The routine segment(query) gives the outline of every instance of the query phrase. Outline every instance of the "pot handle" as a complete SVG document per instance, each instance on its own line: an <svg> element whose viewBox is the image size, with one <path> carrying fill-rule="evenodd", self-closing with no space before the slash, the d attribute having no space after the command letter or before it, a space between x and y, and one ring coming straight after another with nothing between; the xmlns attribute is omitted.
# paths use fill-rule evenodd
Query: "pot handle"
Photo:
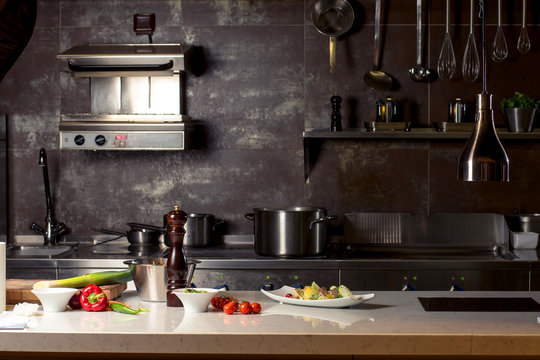
<svg viewBox="0 0 540 360"><path fill-rule="evenodd" d="M215 231L217 226L221 224L225 223L225 220L221 219L216 219L213 225L212 230Z"/></svg>
<svg viewBox="0 0 540 360"><path fill-rule="evenodd" d="M321 218L315 220L310 223L310 230L312 230L315 224L327 221L329 221L337 219L337 216L325 216Z"/></svg>
<svg viewBox="0 0 540 360"><path fill-rule="evenodd" d="M163 227L156 226L144 224L136 223L127 223L128 226L130 226L131 230L135 230L137 229L142 230L140 229L147 230L152 230L157 231L163 233L167 232L167 229Z"/></svg>
<svg viewBox="0 0 540 360"><path fill-rule="evenodd" d="M104 234L111 235L126 236L127 238L127 233L120 232L106 229L91 229L93 230Z"/></svg>
<svg viewBox="0 0 540 360"><path fill-rule="evenodd" d="M245 218L249 220L254 221L254 213L248 213L244 215Z"/></svg>

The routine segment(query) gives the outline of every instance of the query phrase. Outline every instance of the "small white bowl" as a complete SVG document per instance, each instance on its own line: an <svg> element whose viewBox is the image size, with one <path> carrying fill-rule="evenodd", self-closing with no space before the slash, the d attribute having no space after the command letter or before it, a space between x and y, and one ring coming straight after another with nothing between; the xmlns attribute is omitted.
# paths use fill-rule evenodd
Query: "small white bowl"
<svg viewBox="0 0 540 360"><path fill-rule="evenodd" d="M71 298L76 292L79 289L73 288L43 288L39 289L31 289L32 293L37 296L41 303L43 307L43 312L60 312L65 311L68 303Z"/></svg>
<svg viewBox="0 0 540 360"><path fill-rule="evenodd" d="M179 289L173 290L173 293L180 299L182 303L186 313L197 313L206 312L210 304L212 298L216 296L221 290L210 288L195 288L191 289ZM205 291L203 292L184 292L187 290Z"/></svg>

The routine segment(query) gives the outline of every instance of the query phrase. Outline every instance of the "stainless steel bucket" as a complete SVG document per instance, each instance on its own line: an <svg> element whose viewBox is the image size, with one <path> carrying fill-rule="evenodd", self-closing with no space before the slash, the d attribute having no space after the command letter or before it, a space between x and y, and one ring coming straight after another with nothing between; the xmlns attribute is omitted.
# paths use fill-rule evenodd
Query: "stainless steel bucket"
<svg viewBox="0 0 540 360"><path fill-rule="evenodd" d="M134 282L138 295L142 301L162 302L166 302L166 297L168 281L167 270L167 258L144 258L142 259L134 259L124 261L124 264L128 265L133 275ZM188 266L187 283L190 285L196 265L200 261L192 259L188 259Z"/></svg>
<svg viewBox="0 0 540 360"><path fill-rule="evenodd" d="M326 251L327 221L335 219L335 216L327 216L327 212L325 208L311 207L293 207L289 208L258 208L254 209L254 213L249 213L244 216L248 219L254 221L254 248L259 255L282 257L286 258L293 257L300 257L324 255Z"/></svg>

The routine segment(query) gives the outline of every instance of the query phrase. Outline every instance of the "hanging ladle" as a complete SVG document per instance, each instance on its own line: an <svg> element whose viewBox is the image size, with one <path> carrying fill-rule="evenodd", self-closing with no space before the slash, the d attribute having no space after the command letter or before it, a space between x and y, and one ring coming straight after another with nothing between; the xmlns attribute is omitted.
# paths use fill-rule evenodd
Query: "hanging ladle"
<svg viewBox="0 0 540 360"><path fill-rule="evenodd" d="M330 73L334 73L336 68L336 38L345 33L351 28L354 20L354 11L351 5L345 0L319 0L314 3L311 14L311 18L312 22L318 31L323 34L329 36Z"/></svg>
<svg viewBox="0 0 540 360"><path fill-rule="evenodd" d="M375 18L374 41L374 62L373 69L364 75L364 80L366 84L372 88L379 90L387 90L391 88L393 84L393 80L391 76L380 70L379 64L380 56L379 52L380 50L380 31L381 9L381 0L376 0Z"/></svg>
<svg viewBox="0 0 540 360"><path fill-rule="evenodd" d="M422 0L417 0L417 61L416 66L409 70L409 74L412 80L418 82L428 81L430 77L431 73L429 69L425 68L422 63Z"/></svg>

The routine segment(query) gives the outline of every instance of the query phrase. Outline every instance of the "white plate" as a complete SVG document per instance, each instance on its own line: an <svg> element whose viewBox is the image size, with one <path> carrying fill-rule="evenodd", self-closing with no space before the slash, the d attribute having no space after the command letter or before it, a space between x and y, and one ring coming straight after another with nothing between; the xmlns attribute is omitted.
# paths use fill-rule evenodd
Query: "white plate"
<svg viewBox="0 0 540 360"><path fill-rule="evenodd" d="M374 293L359 295L355 295L356 299L349 297L321 300L309 300L289 298L286 295L293 292L294 287L284 286L281 288L276 290L268 291L261 289L261 292L270 298L281 303L304 306L332 308L341 308L359 304L374 297Z"/></svg>

